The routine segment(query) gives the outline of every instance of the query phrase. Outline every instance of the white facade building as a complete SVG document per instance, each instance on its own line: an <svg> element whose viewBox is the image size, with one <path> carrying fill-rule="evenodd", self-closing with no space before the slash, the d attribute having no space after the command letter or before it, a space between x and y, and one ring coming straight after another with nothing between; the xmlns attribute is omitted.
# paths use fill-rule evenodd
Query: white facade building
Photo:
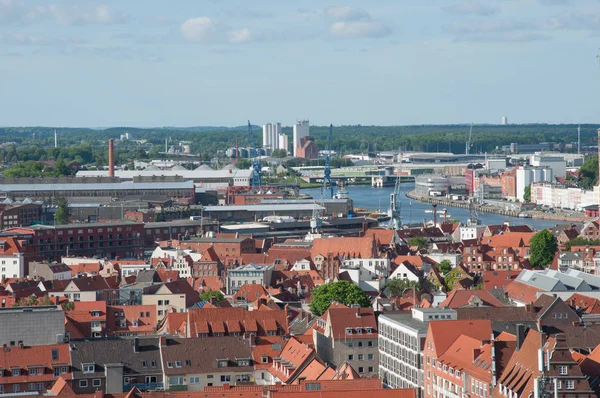
<svg viewBox="0 0 600 398"><path fill-rule="evenodd" d="M0 279L9 278L21 278L25 277L25 268L24 255L21 253L17 253L13 254L8 254L0 255Z"/></svg>
<svg viewBox="0 0 600 398"><path fill-rule="evenodd" d="M516 196L518 201L524 201L523 197L526 187L534 183L543 182L552 182L553 178L553 172L551 168L547 167L538 167L534 168L530 167L518 167L516 170Z"/></svg>
<svg viewBox="0 0 600 398"><path fill-rule="evenodd" d="M297 149L300 143L301 138L309 136L309 121L307 120L297 121L293 126L293 155L297 157Z"/></svg>
<svg viewBox="0 0 600 398"><path fill-rule="evenodd" d="M592 190L584 190L580 188L555 186L551 184L538 183L531 186L531 201L537 204L557 208L561 208L582 211L585 207L597 204L595 192Z"/></svg>
<svg viewBox="0 0 600 398"><path fill-rule="evenodd" d="M121 276L124 277L135 275L136 275L141 271L148 270L152 268L151 264L121 264L120 266Z"/></svg>
<svg viewBox="0 0 600 398"><path fill-rule="evenodd" d="M507 125L508 123L508 118L506 116L502 116L501 119L501 125Z"/></svg>
<svg viewBox="0 0 600 398"><path fill-rule="evenodd" d="M289 148L288 137L286 134L280 133L278 137L278 149L282 149L286 151L287 152L289 152Z"/></svg>
<svg viewBox="0 0 600 398"><path fill-rule="evenodd" d="M275 123L268 123L263 126L263 149L266 151L271 151L275 150L279 148L279 137L281 133L281 122Z"/></svg>
<svg viewBox="0 0 600 398"><path fill-rule="evenodd" d="M378 319L378 342L380 363L379 364L379 377L385 386L391 388L417 388L417 397L424 397L424 372L423 368L424 356L424 346L429 320L457 320L457 312L451 309L423 308L412 308L411 314L381 314Z"/></svg>
<svg viewBox="0 0 600 398"><path fill-rule="evenodd" d="M390 260L383 258L366 258L364 259L349 259L344 261L340 266L340 273L347 272L353 283L359 287L364 291L378 291L382 290L389 274L390 264Z"/></svg>
<svg viewBox="0 0 600 398"><path fill-rule="evenodd" d="M458 241L463 242L461 241L475 239L480 240L483 235L485 231L487 226L483 225L467 225L458 227Z"/></svg>
<svg viewBox="0 0 600 398"><path fill-rule="evenodd" d="M530 156L530 165L534 167L551 168L552 170L552 175L555 177L566 177L566 162L564 156L557 154L549 154L538 152Z"/></svg>

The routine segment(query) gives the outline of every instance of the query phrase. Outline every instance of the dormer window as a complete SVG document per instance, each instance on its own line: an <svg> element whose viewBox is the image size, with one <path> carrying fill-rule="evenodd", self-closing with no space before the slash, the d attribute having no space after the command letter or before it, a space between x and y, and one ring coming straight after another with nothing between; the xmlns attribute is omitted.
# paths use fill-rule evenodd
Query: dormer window
<svg viewBox="0 0 600 398"><path fill-rule="evenodd" d="M353 329L351 328L346 328L346 334L351 335L353 334Z"/></svg>
<svg viewBox="0 0 600 398"><path fill-rule="evenodd" d="M167 367L169 368L173 368L173 362L169 362L171 361L167 362Z"/></svg>
<svg viewBox="0 0 600 398"><path fill-rule="evenodd" d="M250 360L248 359L237 359L237 365L240 366L250 366Z"/></svg>
<svg viewBox="0 0 600 398"><path fill-rule="evenodd" d="M356 331L357 334L362 334L362 329L361 328L357 328Z"/></svg>
<svg viewBox="0 0 600 398"><path fill-rule="evenodd" d="M372 332L372 328L366 328L366 333L371 334Z"/></svg>
<svg viewBox="0 0 600 398"><path fill-rule="evenodd" d="M228 359L218 359L218 367L220 368L227 367L229 362Z"/></svg>
<svg viewBox="0 0 600 398"><path fill-rule="evenodd" d="M98 311L92 311L92 317L98 317L100 316L100 312Z"/></svg>
<svg viewBox="0 0 600 398"><path fill-rule="evenodd" d="M268 356L265 355L261 357L261 362L264 364L268 363L268 358L269 360Z"/></svg>
<svg viewBox="0 0 600 398"><path fill-rule="evenodd" d="M176 361L175 363L175 367L177 368L181 368L182 366L182 362L180 361Z"/></svg>
<svg viewBox="0 0 600 398"><path fill-rule="evenodd" d="M92 363L84 363L86 364L82 364L82 372L85 373L94 373L95 369L95 365Z"/></svg>

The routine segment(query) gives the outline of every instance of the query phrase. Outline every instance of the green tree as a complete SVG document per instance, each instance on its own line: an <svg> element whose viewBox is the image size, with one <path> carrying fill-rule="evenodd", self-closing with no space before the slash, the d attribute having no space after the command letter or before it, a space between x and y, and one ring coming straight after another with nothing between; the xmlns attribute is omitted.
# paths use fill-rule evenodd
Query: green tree
<svg viewBox="0 0 600 398"><path fill-rule="evenodd" d="M530 202L531 200L531 186L529 185L524 188L523 200L526 202Z"/></svg>
<svg viewBox="0 0 600 398"><path fill-rule="evenodd" d="M590 189L597 184L598 180L598 155L593 155L585 160L583 164L580 168L582 178L580 184L581 187L585 189Z"/></svg>
<svg viewBox="0 0 600 398"><path fill-rule="evenodd" d="M419 283L415 281L411 281L407 279L403 278L396 278L392 279L389 279L386 284L386 288L390 293L394 297L400 297L406 289L410 289L414 288L419 289Z"/></svg>
<svg viewBox="0 0 600 398"><path fill-rule="evenodd" d="M435 265L435 266L443 275L447 275L452 269L453 268L452 265L449 260L442 260L442 261Z"/></svg>
<svg viewBox="0 0 600 398"><path fill-rule="evenodd" d="M416 246L420 249L422 249L427 248L428 244L428 242L425 238L421 237L413 237L408 240L408 245L411 246Z"/></svg>
<svg viewBox="0 0 600 398"><path fill-rule="evenodd" d="M600 245L600 239L586 239L582 237L578 236L579 237L574 238L567 242L565 246L567 251L570 251L572 246L595 246Z"/></svg>
<svg viewBox="0 0 600 398"><path fill-rule="evenodd" d="M287 151L284 149L277 149L272 152L271 156L275 158L283 158L287 156Z"/></svg>
<svg viewBox="0 0 600 398"><path fill-rule="evenodd" d="M75 309L75 305L74 302L70 301L64 302L66 303L61 304L62 309L65 311L71 311Z"/></svg>
<svg viewBox="0 0 600 398"><path fill-rule="evenodd" d="M533 267L546 267L551 264L558 247L556 239L549 230L545 229L535 234L530 241L530 262Z"/></svg>
<svg viewBox="0 0 600 398"><path fill-rule="evenodd" d="M71 215L71 211L65 198L58 198L56 201L58 207L55 213L55 219L57 224L61 225L68 224Z"/></svg>
<svg viewBox="0 0 600 398"><path fill-rule="evenodd" d="M214 297L218 303L225 300L225 298L221 291L215 290L208 290L210 291L205 291L201 294L200 295L200 299L204 301L210 301Z"/></svg>
<svg viewBox="0 0 600 398"><path fill-rule="evenodd" d="M359 287L348 281L339 281L317 286L312 292L312 299L310 303L310 309L315 315L319 316L323 314L333 301L349 306L356 303L362 307L367 307L371 304L369 299Z"/></svg>
<svg viewBox="0 0 600 398"><path fill-rule="evenodd" d="M241 158L239 159L238 159L235 165L238 169L249 169L251 166L251 160L247 159L243 159Z"/></svg>
<svg viewBox="0 0 600 398"><path fill-rule="evenodd" d="M68 175L68 168L63 158L61 157L56 161L52 170L52 174L56 177L59 177Z"/></svg>

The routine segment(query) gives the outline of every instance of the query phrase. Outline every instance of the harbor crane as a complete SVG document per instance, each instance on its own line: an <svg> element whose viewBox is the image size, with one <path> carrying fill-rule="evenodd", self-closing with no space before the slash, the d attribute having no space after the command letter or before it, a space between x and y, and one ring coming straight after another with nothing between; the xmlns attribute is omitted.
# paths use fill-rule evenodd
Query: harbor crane
<svg viewBox="0 0 600 398"><path fill-rule="evenodd" d="M473 124L471 123L467 142L466 143L466 147L465 154L468 155L470 151L470 149L472 145L472 132Z"/></svg>
<svg viewBox="0 0 600 398"><path fill-rule="evenodd" d="M331 158L331 153L332 143L331 145L332 137L332 129L333 125L330 123L328 135L328 140L327 153L325 157L324 172L323 182L322 187L322 191L321 193L323 198L327 189L329 189L330 193L331 200L334 196L334 189L331 177L331 168L330 164Z"/></svg>
<svg viewBox="0 0 600 398"><path fill-rule="evenodd" d="M252 187L260 189L261 185L261 176L260 174L262 166L258 157L258 149L255 142L253 138L252 130L252 126L250 120L248 120L248 133L249 149L249 153L251 153L253 149L254 151L252 163L252 171L253 169L252 178Z"/></svg>

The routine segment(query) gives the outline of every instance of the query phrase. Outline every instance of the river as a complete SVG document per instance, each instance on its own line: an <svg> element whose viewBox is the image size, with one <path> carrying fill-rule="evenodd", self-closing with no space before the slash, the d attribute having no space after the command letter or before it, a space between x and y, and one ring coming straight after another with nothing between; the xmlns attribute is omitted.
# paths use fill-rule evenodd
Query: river
<svg viewBox="0 0 600 398"><path fill-rule="evenodd" d="M348 186L347 190L354 204L354 206L375 211L378 209L385 213L389 207L389 198L395 187L374 188L367 185L357 185L355 186ZM424 212L432 209L431 205L426 203L409 199L405 196L406 192L414 189L414 183L402 183L401 214L403 222L408 223L413 223L422 222L424 217L428 220L432 219L432 214ZM519 218L487 213L478 213L479 218L484 225L496 225L501 224L507 221L512 225L518 225L527 224L536 229L541 229L554 227L559 222L554 220L526 219ZM448 207L449 219L457 219L464 223L466 222L469 216L469 210L460 208ZM301 189L302 193L317 198L321 197L321 188ZM438 211L442 209L438 205Z"/></svg>

